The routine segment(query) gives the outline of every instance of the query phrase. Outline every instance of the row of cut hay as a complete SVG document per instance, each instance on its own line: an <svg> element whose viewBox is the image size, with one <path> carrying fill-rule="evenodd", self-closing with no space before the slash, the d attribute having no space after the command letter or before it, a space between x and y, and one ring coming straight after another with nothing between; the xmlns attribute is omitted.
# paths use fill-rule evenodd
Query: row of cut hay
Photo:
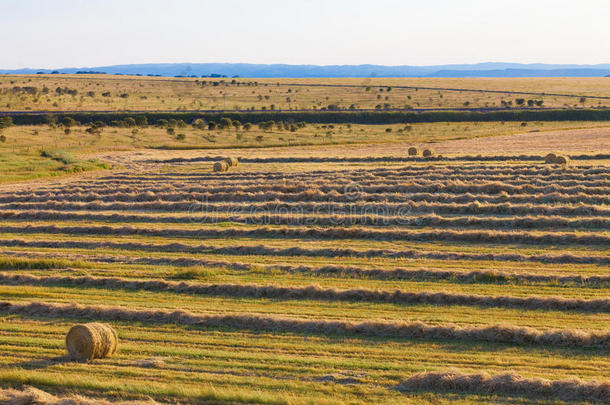
<svg viewBox="0 0 610 405"><path fill-rule="evenodd" d="M318 189L322 191L342 190L347 186L352 186L355 182L360 187L393 187L410 183L423 185L430 184L437 184L451 178L453 182L459 182L463 184L499 182L506 184L518 186L526 183L534 183L539 186L552 185L567 187L579 186L596 187L606 187L610 186L610 180L606 179L597 180L589 178L563 178L553 179L549 177L533 177L529 178L524 176L504 177L482 175L475 177L460 177L444 174L435 176L421 175L410 177L401 176L396 178L372 178L357 179L325 178L313 180L273 181L265 180L266 184L261 184L262 180L242 181L205 181L206 186L201 186L202 182L187 184L180 184L160 181L152 183L141 183L131 186L98 187L92 186L86 188L80 187L61 187L54 189L39 189L14 191L9 195L15 198L20 197L36 198L41 197L49 198L58 195L83 195L87 194L98 195L116 194L137 195L146 193L152 195L179 192L187 193L202 192L222 192L229 188L239 191L273 191L300 192L309 189Z"/></svg>
<svg viewBox="0 0 610 405"><path fill-rule="evenodd" d="M503 203L510 202L511 199L505 191L494 194L476 193L455 193L442 189L437 192L397 192L385 191L372 193L360 188L356 185L353 193L333 190L328 192L316 189L294 193L281 191L245 191L241 190L218 192L194 192L190 193L176 192L160 193L156 194L147 192L140 194L120 194L100 195L94 194L72 195L65 195L61 194L45 196L31 197L6 195L0 198L0 204L55 202L73 203L78 202L104 202L108 203L127 202L179 202L183 201L202 202L254 202L269 201L306 202L341 202L345 203L364 202L416 202L409 197L431 195L428 199L434 201L444 200L463 201L468 199L464 195L481 195L483 199L499 201ZM540 198L544 195L563 196L562 200L580 201L586 200L593 201L607 201L609 195L579 193L566 196L560 193L530 194L532 199ZM517 193L522 202L528 194ZM349 186L345 189L349 191Z"/></svg>
<svg viewBox="0 0 610 405"><path fill-rule="evenodd" d="M498 167L490 166L481 167L471 166L458 167L426 165L427 166L412 166L393 168L349 169L330 171L294 172L285 173L287 181L295 182L304 181L315 183L331 180L354 181L381 180L395 180L438 176L462 178L472 178L486 176L493 178L506 179L529 178L543 180L549 178L553 180L607 180L610 176L610 169L603 166L591 168L575 167L558 170L545 166L529 166L525 167L507 166ZM225 184L246 184L262 180L266 180L270 182L280 182L282 179L278 172L249 172L232 173L228 176L220 177L202 173L181 173L166 172L157 176L135 175L129 178L111 180L98 179L93 183L87 184L75 183L75 187L85 190L92 188L125 187L134 187L140 184L151 186L161 182L171 183L182 188L203 181L218 185ZM35 186L41 190L49 190L58 189L59 185Z"/></svg>
<svg viewBox="0 0 610 405"><path fill-rule="evenodd" d="M447 281L465 283L509 283L524 284L541 283L574 285L585 287L604 287L610 284L610 276L557 275L526 273L511 273L493 270L458 271L448 270L431 270L421 269L415 270L399 268L393 269L386 269L364 268L353 266L328 265L319 267L302 265L284 265L267 265L268 270L279 270L291 273L304 273L308 275L336 277L365 278L386 280L435 281Z"/></svg>
<svg viewBox="0 0 610 405"><path fill-rule="evenodd" d="M118 211L185 211L190 213L206 211L240 213L254 212L281 211L304 213L329 212L339 214L351 213L355 214L380 213L387 215L401 215L412 212L424 213L428 212L458 214L475 214L555 215L591 215L610 216L610 209L606 207L609 197L566 196L558 194L532 196L520 195L507 197L503 195L497 196L467 194L463 195L433 194L426 193L400 196L387 195L386 201L372 201L364 195L362 201L320 201L309 200L291 201L276 199L263 199L258 195L250 200L244 199L237 195L234 200L224 201L216 196L214 201L206 200L157 201L153 202L106 202L102 201L80 202L68 202L56 201L9 203L0 204L0 209L25 210L87 211L97 210Z"/></svg>
<svg viewBox="0 0 610 405"><path fill-rule="evenodd" d="M196 213L178 216L165 216L141 214L114 213L110 214L100 213L84 213L53 211L0 211L0 219L11 220L30 220L91 221L123 223L162 223L171 224L188 223L211 224L222 222L231 222L256 225L329 226L349 226L438 227L450 228L455 227L463 228L468 227L502 229L585 228L610 229L610 218L600 217L580 217L574 218L558 216L493 217L482 217L478 216L462 217L451 216L445 217L433 214L425 214L417 216L405 215L401 216L393 215L372 215L365 211L359 215L354 213L348 215L334 214L336 215L283 214L271 212L252 211L257 213L252 215L235 213L208 215Z"/></svg>
<svg viewBox="0 0 610 405"><path fill-rule="evenodd" d="M12 257L14 258L0 257L0 270L48 270L68 267L71 262L59 259L53 259L49 257L45 257L44 259L30 260L26 260L22 258ZM3 254L7 254L4 251Z"/></svg>
<svg viewBox="0 0 610 405"><path fill-rule="evenodd" d="M232 173L220 179L212 174L199 173L167 172L160 174L132 174L108 176L96 179L94 184L115 186L121 184L130 184L162 181L183 184L191 182L212 181L227 181L260 180L267 179L271 181L281 179L283 175L288 180L309 180L323 178L339 178L355 180L362 178L401 176L423 175L431 173L451 175L456 174L466 175L470 174L495 175L524 175L528 176L535 175L545 176L550 175L566 176L573 175L605 175L610 174L610 168L606 166L590 166L568 167L562 168L560 172L551 167L543 165L539 166L527 165L465 165L461 166L449 165L426 165L424 166L407 166L399 168L352 169L340 170L318 170L310 172L248 172ZM87 183L76 182L75 187L86 187Z"/></svg>
<svg viewBox="0 0 610 405"><path fill-rule="evenodd" d="M577 379L563 380L550 380L538 378L526 378L514 373L497 374L492 376L486 373L468 374L450 371L451 372L425 372L416 374L404 380L396 386L397 390L405 392L420 391L473 393L487 395L505 395L511 397L519 397L550 398L562 401L585 401L606 403L610 402L610 381L585 381Z"/></svg>
<svg viewBox="0 0 610 405"><path fill-rule="evenodd" d="M156 266L192 267L197 266L245 271L253 270L255 266L251 264L231 261L202 259L189 257L138 257L103 254L85 255L87 254L73 254L66 252L32 252L10 251L3 251L1 254L12 258L4 258L0 257L0 270L51 270L64 269L74 267L83 268L89 263L104 263L141 264ZM32 259L30 258L45 257L45 259Z"/></svg>
<svg viewBox="0 0 610 405"><path fill-rule="evenodd" d="M610 348L610 331L593 332L574 329L542 330L511 325L475 326L462 327L454 325L432 325L419 322L381 322L374 320L359 322L332 320L308 320L259 316L249 314L203 315L181 310L170 311L158 310L137 310L116 306L84 306L76 304L60 304L40 302L24 303L15 303L0 300L0 312L40 317L81 318L99 320L130 321L190 325L206 328L226 328L296 333L331 335L348 335L370 337L472 341L525 345L537 345L549 347L594 348L606 350Z"/></svg>
<svg viewBox="0 0 610 405"><path fill-rule="evenodd" d="M270 285L265 286L250 284L213 284L179 283L160 280L134 280L119 278L52 276L33 276L29 275L0 273L0 283L10 285L75 286L75 287L114 288L151 291L164 291L177 293L216 296L280 299L289 300L317 300L390 303L404 305L428 304L435 305L453 305L512 308L536 310L576 311L610 313L610 299L600 299L588 300L559 297L537 297L491 296L442 292L410 292L398 290L385 291L381 290L359 289L344 290L314 286L296 287L285 287Z"/></svg>
<svg viewBox="0 0 610 405"><path fill-rule="evenodd" d="M199 191L181 192L166 192L154 193L150 191L139 193L124 193L118 192L109 194L89 193L48 193L41 195L18 195L6 194L0 197L0 203L23 202L41 202L49 200L62 201L104 201L113 202L117 201L130 202L166 200L167 201L189 199L200 200L209 199L213 201L219 196L240 195L263 195L269 198L280 198L284 196L295 199L321 198L342 199L364 199L368 195L372 199L376 199L386 194L442 193L451 194L463 194L467 193L480 194L527 194L531 195L556 193L571 195L581 194L606 196L610 195L610 187L588 187L583 185L566 187L555 185L537 186L527 182L517 186L506 183L492 182L477 184L470 184L454 182L432 182L424 184L412 183L385 185L366 186L357 184L350 186L333 186L313 188L305 184L301 185L265 185L241 187L237 186L217 187L201 187ZM359 195L352 195L355 188Z"/></svg>
<svg viewBox="0 0 610 405"><path fill-rule="evenodd" d="M474 163L463 165L428 164L424 165L407 165L396 167L378 167L362 169L318 170L303 173L304 178L313 178L324 176L348 177L352 175L358 176L363 174L384 176L400 174L405 175L410 173L447 172L465 174L465 173L500 174L552 174L556 173L565 174L583 173L588 175L595 174L610 174L610 168L606 165L583 165L567 167L560 172L544 164L478 164ZM123 181L148 181L156 179L158 174L125 172L124 174L116 174L98 178L95 182L100 183L104 182L116 184ZM191 173L184 177L180 175L185 173L176 171L159 174L163 180L169 180L186 181L190 179L213 179L214 175L203 173ZM255 172L246 172L234 173L226 179L254 179L269 175L271 179L280 177L280 172L270 172L259 171ZM289 179L294 178L302 178L296 173L286 173ZM75 185L86 184L86 182L79 183Z"/></svg>
<svg viewBox="0 0 610 405"><path fill-rule="evenodd" d="M144 228L124 226L120 227L104 226L67 226L45 225L11 226L0 226L0 233L35 234L33 233L87 235L112 235L133 236L140 235L173 238L251 238L330 239L365 239L378 240L424 241L464 242L473 243L555 245L583 245L610 246L610 237L603 233L590 232L581 234L565 232L557 232L501 231L467 230L428 230L422 231L386 229L376 229L361 227L342 227L330 228L308 227L270 227L266 226L247 229L243 228L171 229Z"/></svg>
<svg viewBox="0 0 610 405"><path fill-rule="evenodd" d="M262 265L231 261L211 260L188 257L159 258L153 257L139 257L95 254L91 255L77 255L66 253L43 252L45 253L27 252L26 257L38 257L43 256L47 258L43 260L27 260L19 258L0 260L0 270L47 269L65 268L72 266L73 262L58 260L48 258L77 258L82 261L104 263L117 263L141 265L187 267L200 266L214 268L221 268L244 271L250 271L254 269L262 269L273 272L299 273L317 277L331 277L365 279L423 281L449 281L454 283L485 284L499 283L524 284L538 284L542 283L568 285L572 287L592 287L605 288L610 286L610 276L592 276L572 274L568 275L564 274L554 275L523 272L514 273L495 270L484 270L464 271L396 268L392 269L372 268L336 265L316 266L280 264ZM22 251L6 252L2 254L18 257L24 256Z"/></svg>
<svg viewBox="0 0 610 405"><path fill-rule="evenodd" d="M43 248L54 249L112 249L136 251L163 252L198 254L202 253L218 255L244 256L345 257L376 258L376 257L462 261L470 260L477 261L526 262L564 264L587 264L610 265L610 257L606 256L582 255L575 255L571 253L565 253L558 255L548 254L526 255L518 253L466 253L434 251L427 251L416 249L395 250L391 249L377 249L359 250L348 248L327 248L313 249L298 247L280 248L262 245L252 246L236 245L219 247L212 245L189 245L181 243L155 244L132 242L104 242L80 240L70 240L54 241L13 239L9 240L0 239L0 246L11 247Z"/></svg>
<svg viewBox="0 0 610 405"><path fill-rule="evenodd" d="M56 396L36 388L28 386L26 386L21 389L0 389L0 403L8 405L116 405L117 402L108 401L104 399L87 397L80 395L66 395ZM121 405L156 405L160 403L150 400L126 401L122 400Z"/></svg>
<svg viewBox="0 0 610 405"><path fill-rule="evenodd" d="M584 193L569 195L559 193L523 194L510 194L503 192L497 194L471 193L457 194L440 192L430 193L410 193L399 196L388 194L383 195L366 193L360 191L357 196L359 200L371 201L383 199L397 201L463 203L475 202L486 203L571 203L610 204L610 196L590 195ZM209 199L210 193L164 193L164 196L146 193L139 199L150 199L156 201L162 201L161 197L168 197L168 201L183 201L196 199L201 202L203 197ZM348 201L343 195L332 193L336 203L342 201L353 202L353 196ZM242 199L243 192L235 192L235 199ZM187 195L187 200L178 200L179 196ZM67 196L61 195L61 202L67 200ZM304 198L310 197L311 193L300 195ZM49 197L45 202L53 202L54 198ZM88 200L103 202L100 200L91 200L92 196L86 196ZM33 199L21 204L34 203ZM12 201L4 204L17 203L19 201ZM6 195L5 201L9 199L10 195ZM324 197L328 197L328 194L320 194Z"/></svg>
<svg viewBox="0 0 610 405"><path fill-rule="evenodd" d="M405 187L434 187L440 191L445 186L447 177L434 178L419 178L412 180L401 179L391 182L387 180L350 182L334 181L330 180L322 182L274 183L270 182L253 184L240 184L240 183L221 185L216 184L196 185L180 188L169 185L159 184L149 187L142 186L138 187L82 191L70 189L43 192L17 193L6 194L2 196L2 201L6 202L9 198L18 201L30 200L35 201L58 198L83 199L100 199L111 197L118 199L140 200L165 199L169 196L195 197L199 194L208 194L225 193L230 191L255 193L266 192L278 192L290 194L312 191L324 193L343 193L357 185L359 192L371 194L402 192ZM562 187L567 188L582 187L592 188L596 190L600 188L606 189L610 188L610 181L604 180L597 181L581 180L561 180L557 181L521 178L513 180L502 179L498 180L484 176L477 178L460 179L452 178L451 185L459 184L482 183L491 184L499 182L503 185L519 187L525 184L534 184L538 187ZM495 189L493 194L500 194Z"/></svg>
<svg viewBox="0 0 610 405"><path fill-rule="evenodd" d="M379 180L395 180L437 176L466 178L486 176L492 178L503 178L510 179L523 178L559 180L608 180L610 176L610 168L603 166L592 168L577 167L566 168L560 171L544 166L539 167L535 166L520 167L510 166L495 167L491 166L480 167L470 166L462 166L458 167L426 165L395 168L386 168L347 170L300 172L284 172L286 181L295 182L307 181L312 183L336 180L345 182ZM161 182L170 183L178 187L186 187L196 185L204 181L215 185L230 184L248 184L263 180L273 183L283 181L280 172L248 172L232 173L228 176L220 177L203 173L179 173L166 172L154 176L134 175L128 178L118 179L97 179L91 183L74 182L74 186L82 191L122 187L128 188L140 185L153 186ZM34 190L48 191L59 190L64 184L51 184L49 185L36 185Z"/></svg>
<svg viewBox="0 0 610 405"><path fill-rule="evenodd" d="M259 173L254 173L246 175L230 174L226 176L197 175L182 173L176 175L160 174L153 177L147 177L135 176L131 179L115 180L104 180L96 179L93 183L83 184L77 183L73 186L81 191L114 189L118 187L131 188L146 186L153 187L163 184L171 184L179 188L199 185L203 182L215 185L223 185L240 184L245 185L263 181L274 183L286 181L293 182L307 182L312 184L336 181L341 182L396 181L418 178L468 178L483 177L503 179L519 179L517 178L545 180L607 181L610 177L610 170L603 171L592 169L567 171L567 169L560 172L549 169L539 170L535 168L523 169L456 169L450 170L440 167L427 167L427 170L408 169L376 171L371 170L300 173ZM61 185L47 186L37 185L35 189L27 188L23 192L31 190L44 191L60 191L66 187Z"/></svg>
<svg viewBox="0 0 610 405"><path fill-rule="evenodd" d="M363 184L385 182L401 182L425 179L429 181L441 181L450 178L461 181L465 183L483 180L489 181L510 182L519 185L518 180L524 180L538 182L542 184L561 182L605 182L609 180L610 174L587 174L593 170L574 173L559 172L547 173L543 171L518 171L505 173L501 171L482 170L463 173L438 170L430 170L425 172L411 171L397 171L384 173L370 172L339 172L319 173L314 176L305 174L298 176L287 172L285 178L273 173L266 173L255 176L237 176L233 174L228 174L220 177L196 176L185 174L179 177L168 176L160 174L156 177L145 180L136 177L132 180L114 181L109 182L97 180L87 185L75 184L76 190L81 192L98 191L110 191L115 189L134 190L145 188L159 188L166 184L176 189L182 189L199 186L204 183L217 187L222 186L251 186L259 184L263 181L270 184L281 184L285 181L291 183L304 183L314 185L332 183L342 184L357 182ZM67 191L65 185L59 185L52 187L37 186L34 188L27 188L19 192L23 194L27 192L58 192Z"/></svg>
<svg viewBox="0 0 610 405"><path fill-rule="evenodd" d="M255 163L310 163L349 162L353 163L364 162L410 162L417 161L417 158L411 157L381 156L383 157L279 157L257 158L240 158L240 162ZM455 161L540 161L546 159L541 155L490 155L486 156L478 155L464 155L458 156L446 157L442 160ZM222 159L222 157L202 156L194 158L176 158L160 160L149 160L150 163L187 163L208 162ZM610 154L581 154L579 155L571 155L570 158L574 160L597 160L610 159Z"/></svg>
<svg viewBox="0 0 610 405"><path fill-rule="evenodd" d="M350 212L357 213L383 212L387 214L400 216L418 213L428 213L462 215L516 215L575 216L596 216L605 217L610 216L610 208L603 206L580 204L545 204L481 203L476 201L466 204L434 202L405 202L405 196L388 197L385 202L381 197L378 201L351 201L346 198L342 201L331 201L321 197L315 200L310 198L300 200L295 196L281 201L277 196L266 198L265 194L239 196L227 194L222 196L216 195L211 199L170 202L111 202L95 201L86 203L74 202L49 201L42 203L13 203L0 205L2 209L76 210L106 210L123 211L127 210L176 212L180 211L191 214L208 210L219 212L239 212L244 209L271 210L287 209L300 214L330 211L338 215Z"/></svg>

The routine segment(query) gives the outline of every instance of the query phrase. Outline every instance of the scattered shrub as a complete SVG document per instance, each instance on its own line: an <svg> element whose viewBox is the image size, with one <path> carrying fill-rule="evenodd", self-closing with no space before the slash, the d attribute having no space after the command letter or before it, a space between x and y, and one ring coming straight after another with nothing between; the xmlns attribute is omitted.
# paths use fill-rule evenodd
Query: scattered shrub
<svg viewBox="0 0 610 405"><path fill-rule="evenodd" d="M418 149L415 147L409 147L408 151L408 155L411 156L416 156L418 153Z"/></svg>
<svg viewBox="0 0 610 405"><path fill-rule="evenodd" d="M432 157L433 155L434 154L432 149L424 149L422 154L424 158L425 157Z"/></svg>

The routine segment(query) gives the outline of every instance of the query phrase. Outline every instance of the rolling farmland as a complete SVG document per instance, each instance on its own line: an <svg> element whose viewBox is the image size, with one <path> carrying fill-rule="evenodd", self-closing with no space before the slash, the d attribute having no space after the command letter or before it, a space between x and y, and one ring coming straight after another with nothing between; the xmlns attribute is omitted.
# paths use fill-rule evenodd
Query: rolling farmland
<svg viewBox="0 0 610 405"><path fill-rule="evenodd" d="M102 75L0 75L0 111L125 111L256 110L356 110L490 108L597 108L610 106L610 81L606 78L455 79L380 78L356 79L281 79L213 78L168 78Z"/></svg>
<svg viewBox="0 0 610 405"><path fill-rule="evenodd" d="M200 122L139 121L103 124L71 122L61 113L44 125L6 125L0 152L0 402L83 403L310 403L515 404L610 403L610 132L606 121L438 122L372 125L358 123L280 122L246 125L246 121L219 127ZM193 80L118 78L43 76L1 77L2 86L44 85L77 88L77 94L17 95L6 89L0 96L3 110L80 110L161 109L192 108L212 108L203 92L232 90L259 109L288 89L271 79L252 85L197 83ZM608 96L599 79L492 80L372 79L366 85L384 84L384 95L415 98L416 91L397 86L445 87ZM107 358L76 362L66 354L65 337L73 324L104 321L118 333L118 352ZM357 103L364 108L377 101L378 87L372 99L358 99L366 89L303 87L290 93L308 104ZM504 93L441 93L448 108L463 105L467 97L482 97L473 106L499 105ZM240 160L225 172L213 172L213 165L226 157ZM544 163L549 151L565 157L567 164ZM545 96L545 105L565 107L566 100ZM603 99L589 99L575 104L590 108ZM251 92L273 89L269 101ZM349 79L327 79L327 84L351 84ZM28 97L40 97L36 107Z"/></svg>

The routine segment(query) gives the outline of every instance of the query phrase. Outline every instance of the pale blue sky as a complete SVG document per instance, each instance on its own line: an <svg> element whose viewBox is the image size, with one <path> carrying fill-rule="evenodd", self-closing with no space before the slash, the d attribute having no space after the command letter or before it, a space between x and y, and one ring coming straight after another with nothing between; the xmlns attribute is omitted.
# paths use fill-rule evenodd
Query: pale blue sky
<svg viewBox="0 0 610 405"><path fill-rule="evenodd" d="M309 1L269 0L248 1L236 0L172 0L0 0L0 39L2 46L0 68L42 68L75 67L136 63L187 62L235 62L303 64L354 64L421 65L494 61L532 63L610 63L610 1L606 0L423 0L419 1L403 0L313 0Z"/></svg>

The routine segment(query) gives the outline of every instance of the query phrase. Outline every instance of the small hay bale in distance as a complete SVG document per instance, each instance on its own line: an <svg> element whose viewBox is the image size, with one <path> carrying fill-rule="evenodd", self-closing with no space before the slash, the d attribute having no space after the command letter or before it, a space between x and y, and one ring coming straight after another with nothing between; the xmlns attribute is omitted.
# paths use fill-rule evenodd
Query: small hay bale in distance
<svg viewBox="0 0 610 405"><path fill-rule="evenodd" d="M418 149L415 147L409 147L408 150L408 155L411 156L416 156L418 153Z"/></svg>
<svg viewBox="0 0 610 405"><path fill-rule="evenodd" d="M555 160L554 161L555 164L564 165L568 165L569 163L569 158L565 156L556 156Z"/></svg>
<svg viewBox="0 0 610 405"><path fill-rule="evenodd" d="M544 159L546 164L551 164L555 163L555 161L557 157L557 155L553 153L550 153L546 155Z"/></svg>
<svg viewBox="0 0 610 405"><path fill-rule="evenodd" d="M224 172L228 170L229 166L226 161L222 160L224 161L215 162L213 166L213 171L216 172Z"/></svg>
<svg viewBox="0 0 610 405"><path fill-rule="evenodd" d="M77 324L70 329L66 337L66 347L69 354L73 359L80 361L87 361L109 357L117 351L118 339L116 332L110 325L102 323L87 323L85 324Z"/></svg>
<svg viewBox="0 0 610 405"><path fill-rule="evenodd" d="M231 157L229 158L225 158L224 160L227 164L230 167L234 167L238 166L239 162L237 158Z"/></svg>
<svg viewBox="0 0 610 405"><path fill-rule="evenodd" d="M428 157L432 157L434 153L432 149L424 149L422 155L427 158Z"/></svg>

